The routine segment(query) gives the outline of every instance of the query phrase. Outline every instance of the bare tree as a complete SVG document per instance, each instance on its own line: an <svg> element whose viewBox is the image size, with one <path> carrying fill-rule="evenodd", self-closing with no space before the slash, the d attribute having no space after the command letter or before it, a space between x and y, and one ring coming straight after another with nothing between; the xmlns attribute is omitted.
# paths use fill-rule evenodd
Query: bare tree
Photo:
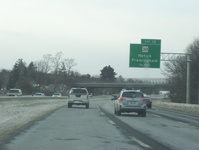
<svg viewBox="0 0 199 150"><path fill-rule="evenodd" d="M57 52L59 53L56 53L55 57L52 58L52 64L54 71L53 69L54 74L58 74L59 69L60 71L61 65L63 54L62 52Z"/></svg>
<svg viewBox="0 0 199 150"><path fill-rule="evenodd" d="M71 84L75 78L71 76L75 76L74 73L73 71L72 73L72 69L76 64L76 63L74 59L69 59L63 58L63 52L58 52L53 56L50 54L44 55L42 60L35 63L37 67L38 76L37 77L38 81L42 84L52 84L54 85L54 89L55 91L58 90L59 86L59 84L64 84L69 83L70 80Z"/></svg>
<svg viewBox="0 0 199 150"><path fill-rule="evenodd" d="M40 72L45 73L49 73L51 71L52 61L52 55L50 54L46 54L48 55L44 55L42 60L35 62L36 68L37 66L37 71Z"/></svg>
<svg viewBox="0 0 199 150"><path fill-rule="evenodd" d="M63 59L62 63L62 67L65 72L66 70L66 72L69 76L71 73L72 68L77 65L77 64L74 59Z"/></svg>

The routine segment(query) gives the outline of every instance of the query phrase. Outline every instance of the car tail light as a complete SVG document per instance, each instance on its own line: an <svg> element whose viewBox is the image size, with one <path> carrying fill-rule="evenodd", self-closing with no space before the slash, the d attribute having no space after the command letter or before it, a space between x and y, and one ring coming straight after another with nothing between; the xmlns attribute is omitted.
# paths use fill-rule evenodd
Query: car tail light
<svg viewBox="0 0 199 150"><path fill-rule="evenodd" d="M146 101L146 99L144 97L143 99L139 99L142 101Z"/></svg>
<svg viewBox="0 0 199 150"><path fill-rule="evenodd" d="M120 101L127 100L124 98L119 98Z"/></svg>

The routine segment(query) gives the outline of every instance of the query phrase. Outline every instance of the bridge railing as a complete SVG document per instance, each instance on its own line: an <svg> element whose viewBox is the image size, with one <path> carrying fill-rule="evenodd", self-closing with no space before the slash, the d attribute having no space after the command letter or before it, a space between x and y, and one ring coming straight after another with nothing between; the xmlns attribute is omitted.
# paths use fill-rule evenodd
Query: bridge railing
<svg viewBox="0 0 199 150"><path fill-rule="evenodd" d="M82 80L75 82L78 83L82 83L101 84L107 83L112 84L169 84L168 80L164 78L133 78L131 79L122 81L118 81L117 79L114 81L109 81L99 80L101 79L97 80Z"/></svg>

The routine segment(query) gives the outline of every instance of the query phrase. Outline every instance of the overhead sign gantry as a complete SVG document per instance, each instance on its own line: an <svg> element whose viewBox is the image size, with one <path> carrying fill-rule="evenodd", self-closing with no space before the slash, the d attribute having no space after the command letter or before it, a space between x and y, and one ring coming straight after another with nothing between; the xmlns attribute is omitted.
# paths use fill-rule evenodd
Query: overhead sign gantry
<svg viewBox="0 0 199 150"><path fill-rule="evenodd" d="M186 59L187 64L186 91L186 103L190 103L190 61L191 63L190 55L192 54L187 53L161 53L161 39L141 39L141 44L130 44L130 52L129 67L146 68L160 68L160 61L176 61L176 57L181 56L186 56L187 60ZM161 55L161 54L162 54L162 58Z"/></svg>

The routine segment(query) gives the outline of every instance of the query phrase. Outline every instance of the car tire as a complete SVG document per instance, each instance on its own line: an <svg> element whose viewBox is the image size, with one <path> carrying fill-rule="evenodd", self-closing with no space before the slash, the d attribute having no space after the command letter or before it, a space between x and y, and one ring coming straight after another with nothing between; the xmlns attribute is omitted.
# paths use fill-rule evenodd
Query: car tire
<svg viewBox="0 0 199 150"><path fill-rule="evenodd" d="M114 108L114 114L116 114L116 110Z"/></svg>
<svg viewBox="0 0 199 150"><path fill-rule="evenodd" d="M89 104L86 104L86 108L88 109L89 108Z"/></svg>
<svg viewBox="0 0 199 150"><path fill-rule="evenodd" d="M114 114L117 114L116 107L114 105Z"/></svg>
<svg viewBox="0 0 199 150"><path fill-rule="evenodd" d="M121 111L116 111L117 116L120 116L121 115Z"/></svg>
<svg viewBox="0 0 199 150"><path fill-rule="evenodd" d="M68 104L68 108L71 108L72 106L72 104Z"/></svg>
<svg viewBox="0 0 199 150"><path fill-rule="evenodd" d="M146 117L146 111L143 111L142 113L142 117Z"/></svg>

